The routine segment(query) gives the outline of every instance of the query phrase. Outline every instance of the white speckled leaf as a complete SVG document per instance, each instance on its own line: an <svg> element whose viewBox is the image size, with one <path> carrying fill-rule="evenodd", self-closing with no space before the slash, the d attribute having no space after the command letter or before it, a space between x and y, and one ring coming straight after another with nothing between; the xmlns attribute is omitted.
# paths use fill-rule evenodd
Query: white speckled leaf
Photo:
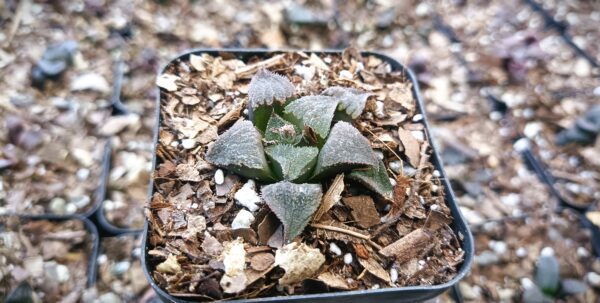
<svg viewBox="0 0 600 303"><path fill-rule="evenodd" d="M284 227L284 237L285 241L289 241L301 233L309 221L311 216L316 210L321 202L322 194L322 189L320 184L296 184L286 181L283 181L262 187L262 196L266 203L281 221Z"/></svg>
<svg viewBox="0 0 600 303"><path fill-rule="evenodd" d="M335 86L326 89L322 93L323 95L330 96L334 97L339 103L338 109L343 110L351 117L355 119L361 115L365 107L367 99L373 94L366 92L353 88Z"/></svg>
<svg viewBox="0 0 600 303"><path fill-rule="evenodd" d="M210 150L206 153L206 160L212 164L218 166L223 167L244 176L261 180L272 180L272 175L265 157L262 142L262 137L250 121L244 120L240 120L224 133L220 135Z"/></svg>
<svg viewBox="0 0 600 303"><path fill-rule="evenodd" d="M351 180L355 180L362 184L369 189L380 195L386 199L392 200L393 196L393 187L389 179L386 168L384 164L381 160L378 160L379 164L375 167L371 167L364 169L358 169L353 171L346 176Z"/></svg>
<svg viewBox="0 0 600 303"><path fill-rule="evenodd" d="M378 166L377 160L369 144L369 141L355 128L351 124L341 121L335 124L327 140L321 149L313 176L319 178L324 176L359 167L372 166Z"/></svg>
<svg viewBox="0 0 600 303"><path fill-rule="evenodd" d="M297 147L286 144L277 144L279 145L270 146L265 149L267 156L273 163L275 172L281 177L286 180L293 181L298 181L307 178L315 165L318 153L318 148L314 147Z"/></svg>
<svg viewBox="0 0 600 303"><path fill-rule="evenodd" d="M285 107L285 113L292 116L302 124L311 127L322 139L326 138L329 132L331 125L338 103L333 97L325 96L306 96L292 102Z"/></svg>
<svg viewBox="0 0 600 303"><path fill-rule="evenodd" d="M248 91L249 103L252 108L255 108L261 105L272 105L274 100L275 100L282 104L284 103L287 98L293 95L294 91L294 86L287 78L281 75L273 73L265 69L260 69L253 77L250 83Z"/></svg>

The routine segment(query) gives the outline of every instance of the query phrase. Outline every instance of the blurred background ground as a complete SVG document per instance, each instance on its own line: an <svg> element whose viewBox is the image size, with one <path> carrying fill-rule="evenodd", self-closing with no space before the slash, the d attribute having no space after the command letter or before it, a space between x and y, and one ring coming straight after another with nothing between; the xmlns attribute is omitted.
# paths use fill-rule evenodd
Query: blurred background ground
<svg viewBox="0 0 600 303"><path fill-rule="evenodd" d="M524 1L398 1L384 0L362 1L140 1L7 1L0 2L0 116L4 124L0 133L0 212L53 213L82 213L93 204L93 193L101 171L101 147L109 140L113 148L107 195L101 208L114 226L139 229L143 224L143 210L151 166L156 71L173 57L189 48L214 48L325 49L351 46L383 53L412 68L417 76L437 142L464 216L472 227L476 242L476 256L471 273L459 286L466 301L519 301L532 282L535 264L544 248L551 248L560 263L561 277L583 291L565 300L576 302L595 302L600 281L600 264L594 255L590 243L591 232L581 225L581 214L561 208L559 202L523 161L520 153L525 143L556 178L557 193L581 208L596 209L600 191L600 140L591 139L565 145L556 144L560 134L600 102L600 72L596 63L600 61L600 1L544 1L543 6L565 30L557 31ZM105 243L106 247L120 247L131 251L105 250L100 255L100 277L96 291L108 302L145 300L151 296L135 258L139 253L134 240L124 243ZM77 48L63 74L55 79L34 72L48 46L70 40L76 42ZM121 98L130 115L111 117L110 102L116 62L123 62L124 77ZM571 41L588 55L579 54L567 41ZM10 264L3 264L3 276L10 275Z"/></svg>

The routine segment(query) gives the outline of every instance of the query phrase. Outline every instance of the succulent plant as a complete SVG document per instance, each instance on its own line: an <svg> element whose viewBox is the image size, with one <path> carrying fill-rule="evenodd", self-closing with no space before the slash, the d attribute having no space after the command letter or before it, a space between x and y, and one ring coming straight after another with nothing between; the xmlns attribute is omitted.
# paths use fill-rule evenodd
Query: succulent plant
<svg viewBox="0 0 600 303"><path fill-rule="evenodd" d="M383 162L377 158L368 141L349 121L358 117L363 111L370 93L351 88L339 87L330 87L318 95L305 96L293 99L294 85L285 77L263 69L255 74L250 83L248 109L251 121L241 119L221 135L207 152L206 158L210 163L246 177L270 184L262 188L263 199L282 222L284 229L284 239L288 241L300 234L321 202L323 196L321 182L340 173L346 173L347 178L354 180L386 199L392 199L392 187Z"/></svg>

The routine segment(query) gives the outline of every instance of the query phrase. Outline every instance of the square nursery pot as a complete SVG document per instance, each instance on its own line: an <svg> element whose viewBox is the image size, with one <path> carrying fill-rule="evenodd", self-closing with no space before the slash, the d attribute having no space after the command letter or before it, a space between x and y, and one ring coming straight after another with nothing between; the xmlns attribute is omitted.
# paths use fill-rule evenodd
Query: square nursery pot
<svg viewBox="0 0 600 303"><path fill-rule="evenodd" d="M38 215L34 216L28 215L24 215L14 216L23 222L38 221L63 222L72 221L81 221L90 237L90 246L86 275L86 287L91 288L96 284L97 278L97 262L100 246L100 236L96 227L90 220L83 216L75 214L71 215L60 215L48 214L46 215ZM19 299L23 299L17 290L13 292L7 293L6 302L24 302L26 301L18 301ZM3 222L0 222L0 231L4 230ZM18 299L15 301L11 297L16 295ZM7 218L11 216L3 216L2 217Z"/></svg>
<svg viewBox="0 0 600 303"><path fill-rule="evenodd" d="M435 149L435 145L431 140L430 129L426 118L418 84L415 77L411 71L396 61L382 54L371 52L363 52L362 56L374 56L389 64L393 71L399 71L404 73L412 84L412 92L417 108L417 112L423 115L422 123L424 124L426 137L432 149L430 160L433 165L440 173L440 179L445 190L445 202L454 218L450 226L458 237L461 247L464 252L464 260L457 270L456 275L448 282L436 285L427 285L338 292L255 298L251 299L242 299L234 302L286 302L290 301L297 302L408 302L423 301L437 296L454 287L467 273L472 262L474 250L473 239L467 224L460 212L455 197L445 173L441 160ZM199 49L187 52L173 59L168 65L179 60L188 60L191 54L198 55L207 54L213 56L219 56L226 53L229 58L234 57L243 61L247 61L251 58L263 58L291 51L271 51L260 49ZM165 302L190 302L194 299L173 296L158 286L152 277L152 270L149 259L148 250L149 223L146 218L144 231L142 261L146 277L158 296ZM156 110L155 143L155 151L158 143L158 135L161 117L160 110L160 94L158 94ZM342 51L305 51L306 54L335 54L341 56ZM155 187L151 179L150 199L154 193ZM159 164L155 153L153 161L154 169Z"/></svg>

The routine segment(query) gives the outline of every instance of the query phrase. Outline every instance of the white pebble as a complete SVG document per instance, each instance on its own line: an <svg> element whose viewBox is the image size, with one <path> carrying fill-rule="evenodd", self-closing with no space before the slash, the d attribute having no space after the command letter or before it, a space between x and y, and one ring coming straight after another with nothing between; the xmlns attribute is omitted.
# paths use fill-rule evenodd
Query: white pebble
<svg viewBox="0 0 600 303"><path fill-rule="evenodd" d="M439 210L440 207L438 206L440 205L434 204L432 206L431 204L430 210L435 211Z"/></svg>
<svg viewBox="0 0 600 303"><path fill-rule="evenodd" d="M380 285L379 284L375 284L370 288L373 289L379 289L380 287Z"/></svg>
<svg viewBox="0 0 600 303"><path fill-rule="evenodd" d="M523 130L524 135L529 138L533 138L534 137L539 133L541 132L542 128L542 124L538 122L530 122L526 124Z"/></svg>
<svg viewBox="0 0 600 303"><path fill-rule="evenodd" d="M331 252L337 256L341 256L342 254L342 252L340 248L333 242L331 242L329 248L330 252Z"/></svg>
<svg viewBox="0 0 600 303"><path fill-rule="evenodd" d="M392 283L395 283L398 279L398 273L397 269L393 268L391 268L390 271L390 279Z"/></svg>
<svg viewBox="0 0 600 303"><path fill-rule="evenodd" d="M588 272L585 277L588 282L593 286L595 287L599 287L600 285L600 275L594 272Z"/></svg>
<svg viewBox="0 0 600 303"><path fill-rule="evenodd" d="M190 149L194 148L196 144L196 140L194 139L183 139L182 141L181 139L181 144L184 149Z"/></svg>
<svg viewBox="0 0 600 303"><path fill-rule="evenodd" d="M508 247L506 243L502 241L497 241L491 240L488 245L490 249L491 249L498 255L502 255L506 253L508 249Z"/></svg>
<svg viewBox="0 0 600 303"><path fill-rule="evenodd" d="M341 70L339 74L339 78L343 79L352 80L353 78L353 77L352 73L347 70Z"/></svg>
<svg viewBox="0 0 600 303"><path fill-rule="evenodd" d="M252 213L244 209L243 209L238 212L238 213L234 219L231 226L232 229L249 228L250 228L250 225L254 222L255 218L252 214Z"/></svg>
<svg viewBox="0 0 600 303"><path fill-rule="evenodd" d="M494 111L489 114L489 118L493 121L498 121L502 118L502 114L501 113L497 111Z"/></svg>
<svg viewBox="0 0 600 303"><path fill-rule="evenodd" d="M76 175L79 181L84 181L88 178L90 174L90 170L86 168L82 168L77 171Z"/></svg>
<svg viewBox="0 0 600 303"><path fill-rule="evenodd" d="M389 163L389 167L394 173L399 174L401 170L402 166L400 161L394 161Z"/></svg>
<svg viewBox="0 0 600 303"><path fill-rule="evenodd" d="M396 186L397 183L395 179L391 178L389 178L390 183L392 186Z"/></svg>
<svg viewBox="0 0 600 303"><path fill-rule="evenodd" d="M421 114L417 114L413 116L412 121L414 122L418 122L422 120L423 119L423 115Z"/></svg>
<svg viewBox="0 0 600 303"><path fill-rule="evenodd" d="M596 96L600 96L600 86L598 87L597 87L593 90L593 94Z"/></svg>
<svg viewBox="0 0 600 303"><path fill-rule="evenodd" d="M247 208L253 212L258 210L260 208L255 204L261 201L260 197L255 190L255 184L253 180L248 180L248 182L242 186L242 188L238 190L234 196L234 199L241 205Z"/></svg>
<svg viewBox="0 0 600 303"><path fill-rule="evenodd" d="M550 256L554 256L554 252L553 248L549 247L544 247L541 251L540 256L545 256L549 257Z"/></svg>
<svg viewBox="0 0 600 303"><path fill-rule="evenodd" d="M441 175L439 171L438 170L434 170L432 174L433 176L439 178Z"/></svg>
<svg viewBox="0 0 600 303"><path fill-rule="evenodd" d="M97 263L101 265L107 262L108 259L106 255L105 254L101 254L97 259Z"/></svg>
<svg viewBox="0 0 600 303"><path fill-rule="evenodd" d="M437 193L439 189L439 186L438 186L434 184L434 185L431 186L431 188L432 192Z"/></svg>
<svg viewBox="0 0 600 303"><path fill-rule="evenodd" d="M589 252L586 248L582 247L578 247L577 250L577 255L582 258L584 258L589 257L590 253Z"/></svg>
<svg viewBox="0 0 600 303"><path fill-rule="evenodd" d="M522 258L526 257L528 254L528 253L527 249L523 247L519 247L516 251L516 253L517 257Z"/></svg>
<svg viewBox="0 0 600 303"><path fill-rule="evenodd" d="M375 153L375 154L378 159L383 160L384 158L384 156L382 152L377 150L373 152Z"/></svg>
<svg viewBox="0 0 600 303"><path fill-rule="evenodd" d="M217 169L214 176L215 183L219 185L223 184L224 180L224 173L222 169Z"/></svg>
<svg viewBox="0 0 600 303"><path fill-rule="evenodd" d="M385 116L384 103L381 101L376 101L376 106L375 115L379 118L384 118Z"/></svg>
<svg viewBox="0 0 600 303"><path fill-rule="evenodd" d="M513 144L514 149L518 152L522 152L528 149L530 144L529 145L529 140L525 138L522 138L518 140Z"/></svg>
<svg viewBox="0 0 600 303"><path fill-rule="evenodd" d="M77 211L77 207L76 205L72 203L68 203L65 208L65 213L68 214L73 214Z"/></svg>
<svg viewBox="0 0 600 303"><path fill-rule="evenodd" d="M347 264L351 264L353 260L352 254L350 253L346 253L344 256L344 263Z"/></svg>
<svg viewBox="0 0 600 303"><path fill-rule="evenodd" d="M419 141L424 141L425 139L425 135L423 131L419 131L415 130L416 131L411 131L411 134Z"/></svg>

